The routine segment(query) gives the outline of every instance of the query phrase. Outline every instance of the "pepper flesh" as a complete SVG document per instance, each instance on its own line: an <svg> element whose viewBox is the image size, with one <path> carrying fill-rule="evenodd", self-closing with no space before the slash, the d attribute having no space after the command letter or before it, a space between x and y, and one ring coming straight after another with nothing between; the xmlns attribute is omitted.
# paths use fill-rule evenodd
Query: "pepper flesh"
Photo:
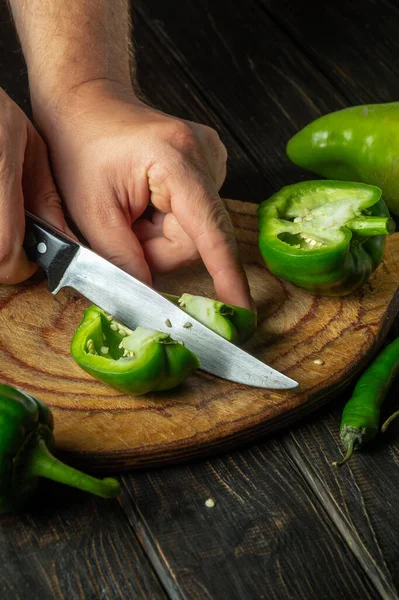
<svg viewBox="0 0 399 600"><path fill-rule="evenodd" d="M378 187L357 183L322 180L316 180L286 186L260 205L258 210L259 226L259 247L265 263L272 273L318 295L338 296L348 294L366 282L383 258L386 235L392 234L396 227L381 197L381 191Z"/></svg>
<svg viewBox="0 0 399 600"><path fill-rule="evenodd" d="M180 296L181 297L168 294L163 295L177 305L188 314L216 333L235 344L241 344L249 339L256 329L257 325L257 315L256 311L224 303L220 301L205 297L186 293ZM189 319L186 325L190 326Z"/></svg>
<svg viewBox="0 0 399 600"><path fill-rule="evenodd" d="M120 490L120 485L115 479L109 478L99 480L83 473L66 465L54 457L51 452L55 444L53 434L54 424L52 414L48 406L36 398L20 390L4 384L0 384L0 513L6 513L21 507L26 503L36 490L41 476L94 494L106 498L116 497Z"/></svg>
<svg viewBox="0 0 399 600"><path fill-rule="evenodd" d="M374 104L351 107L322 116L309 124L289 140L286 150L288 156L292 162L317 174L328 178L367 183L380 187L387 206L394 214L399 215L399 101L385 104Z"/></svg>
<svg viewBox="0 0 399 600"><path fill-rule="evenodd" d="M133 331L122 325L96 306L90 306L85 312L83 320L75 332L71 345L71 354L80 367L97 379L125 393L139 395L154 391L166 390L177 386L194 370L199 367L199 359L181 343L173 340L168 334L139 327Z"/></svg>

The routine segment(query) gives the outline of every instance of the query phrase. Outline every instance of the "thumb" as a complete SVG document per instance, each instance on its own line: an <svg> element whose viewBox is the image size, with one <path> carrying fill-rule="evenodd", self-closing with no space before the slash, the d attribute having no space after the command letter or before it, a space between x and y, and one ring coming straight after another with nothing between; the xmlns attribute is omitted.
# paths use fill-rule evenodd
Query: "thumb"
<svg viewBox="0 0 399 600"><path fill-rule="evenodd" d="M62 209L61 199L57 191L51 172L48 157L47 147L42 139L33 127L29 123L27 143L24 162L24 169L22 182L24 195L25 207L34 214L55 227L73 237L75 237L67 226Z"/></svg>

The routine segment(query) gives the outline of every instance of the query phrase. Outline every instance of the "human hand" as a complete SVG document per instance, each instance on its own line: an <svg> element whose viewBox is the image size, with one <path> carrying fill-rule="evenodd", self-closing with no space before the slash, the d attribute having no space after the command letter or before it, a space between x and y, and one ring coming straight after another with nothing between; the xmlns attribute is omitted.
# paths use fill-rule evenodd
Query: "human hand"
<svg viewBox="0 0 399 600"><path fill-rule="evenodd" d="M151 273L165 273L197 261L201 258L213 279L217 295L224 302L251 307L248 282L239 262L233 229L227 212L218 192L225 178L227 153L216 132L205 126L168 116L143 104L129 91L112 89L101 82L91 82L81 86L72 93L43 108L34 104L35 113L42 133L48 143L54 176L68 212L93 249L118 266L149 284L152 280Z"/></svg>
<svg viewBox="0 0 399 600"><path fill-rule="evenodd" d="M36 266L29 262L23 248L25 228L24 207L66 233L70 233L64 219L59 198L49 168L46 146L29 120L18 106L0 88L0 284L16 284L28 278L36 271Z"/></svg>

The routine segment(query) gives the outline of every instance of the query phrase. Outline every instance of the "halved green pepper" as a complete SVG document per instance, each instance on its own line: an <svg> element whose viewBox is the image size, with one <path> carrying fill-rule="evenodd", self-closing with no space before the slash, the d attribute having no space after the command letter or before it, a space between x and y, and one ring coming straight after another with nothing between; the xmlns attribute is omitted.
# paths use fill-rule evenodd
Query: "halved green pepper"
<svg viewBox="0 0 399 600"><path fill-rule="evenodd" d="M257 314L255 311L231 305L205 297L193 295L186 293L179 297L165 293L164 296L184 310L188 314L216 333L235 344L241 344L248 340L255 331L257 324ZM187 327L191 326L188 320Z"/></svg>
<svg viewBox="0 0 399 600"><path fill-rule="evenodd" d="M372 184L381 188L386 205L394 214L399 215L399 101L385 104L375 104L351 107L322 116L309 124L289 140L286 151L292 162L315 173L328 178Z"/></svg>
<svg viewBox="0 0 399 600"><path fill-rule="evenodd" d="M138 395L153 391L167 390L176 387L194 370L199 367L199 359L180 342L174 341L168 334L139 327L133 331L122 325L98 307L92 305L84 312L84 317L74 334L71 345L71 354L80 367L94 377L125 393Z"/></svg>
<svg viewBox="0 0 399 600"><path fill-rule="evenodd" d="M49 407L38 399L22 391L7 385L0 384L0 513L6 513L21 507L26 503L36 490L41 476L91 493L106 498L116 497L120 490L120 485L115 479L109 478L99 480L74 469L61 462L53 456L51 452L54 447L53 426L53 418Z"/></svg>
<svg viewBox="0 0 399 600"><path fill-rule="evenodd" d="M321 180L303 182L285 187L260 205L258 209L259 227L259 247L265 263L272 273L316 294L323 295L347 295L366 282L383 258L385 237L395 231L395 225L381 197L381 190L376 187L359 183Z"/></svg>

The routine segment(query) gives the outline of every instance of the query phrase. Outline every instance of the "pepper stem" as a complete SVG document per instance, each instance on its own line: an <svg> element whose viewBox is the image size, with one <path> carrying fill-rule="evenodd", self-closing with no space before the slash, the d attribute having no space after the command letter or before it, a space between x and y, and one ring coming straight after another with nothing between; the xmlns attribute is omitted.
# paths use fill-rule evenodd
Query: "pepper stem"
<svg viewBox="0 0 399 600"><path fill-rule="evenodd" d="M351 457L353 453L354 449L354 441L350 441L346 454L342 460L340 461L335 461L330 464L335 467L340 467L346 463Z"/></svg>
<svg viewBox="0 0 399 600"><path fill-rule="evenodd" d="M106 478L102 480L97 479L79 471L63 463L54 457L48 449L44 440L39 438L35 444L31 447L25 468L28 475L42 477L85 491L104 498L113 498L120 492L120 485L118 481L112 478Z"/></svg>
<svg viewBox="0 0 399 600"><path fill-rule="evenodd" d="M384 434L390 425L399 415L399 410L398 410L389 417L383 424L381 428L381 430Z"/></svg>
<svg viewBox="0 0 399 600"><path fill-rule="evenodd" d="M365 237L381 235L390 235L394 232L396 227L394 220L390 217L385 217L372 216L368 217L359 217L349 220L344 225L359 236Z"/></svg>

